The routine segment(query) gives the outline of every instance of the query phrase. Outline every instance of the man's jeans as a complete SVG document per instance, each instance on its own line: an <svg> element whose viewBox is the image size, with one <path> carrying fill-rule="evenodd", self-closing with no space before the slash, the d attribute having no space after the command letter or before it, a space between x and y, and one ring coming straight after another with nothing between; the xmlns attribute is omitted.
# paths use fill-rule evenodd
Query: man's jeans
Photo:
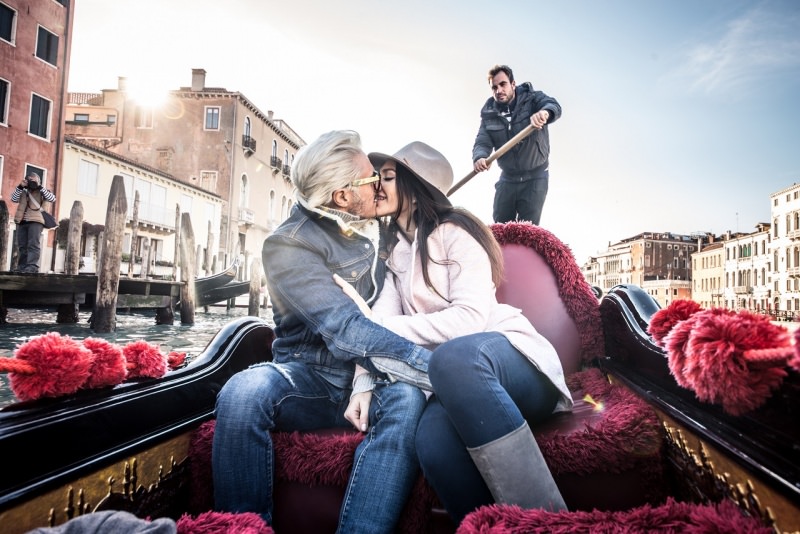
<svg viewBox="0 0 800 534"><path fill-rule="evenodd" d="M270 431L304 431L334 427L353 428L343 415L349 401L350 390L334 387L305 363L293 362L284 364L261 364L236 374L223 387L217 399L216 412L217 420L212 449L213 477L216 509L229 512L259 512L271 525L273 509L274 454ZM419 389L403 383L379 382L374 390L370 407L370 427L355 453L354 463L340 514L339 533L393 532L419 472L414 443L417 423L427 400Z"/></svg>
<svg viewBox="0 0 800 534"><path fill-rule="evenodd" d="M519 182L501 179L496 182L493 209L493 218L496 223L500 223L520 221L529 221L536 225L539 225L549 186L549 178L535 178Z"/></svg>

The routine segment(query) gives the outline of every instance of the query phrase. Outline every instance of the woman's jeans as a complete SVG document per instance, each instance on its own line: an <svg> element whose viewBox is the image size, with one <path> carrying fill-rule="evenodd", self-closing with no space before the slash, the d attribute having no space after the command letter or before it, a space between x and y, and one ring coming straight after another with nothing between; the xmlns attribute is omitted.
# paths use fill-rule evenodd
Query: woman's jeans
<svg viewBox="0 0 800 534"><path fill-rule="evenodd" d="M423 414L417 431L416 446L423 473L455 521L460 522L466 514L483 505L494 503L493 498L467 450L489 443L519 428L526 420L531 424L546 419L552 412L558 400L558 391L548 378L543 374L500 333L486 332L457 338L439 346L433 353L429 367L429 376L435 392Z"/></svg>
<svg viewBox="0 0 800 534"><path fill-rule="evenodd" d="M353 428L343 416L349 401L350 390L333 386L310 366L300 362L282 364L261 364L235 374L221 390L216 403L216 423L212 452L213 478L216 509L229 512L259 512L271 525L273 509L274 452L270 431L303 431L335 427ZM425 404L425 395L418 389L403 383L378 382L372 396L369 417L370 427L355 452L354 463L339 517L339 533L393 532L419 472L414 445L416 427Z"/></svg>

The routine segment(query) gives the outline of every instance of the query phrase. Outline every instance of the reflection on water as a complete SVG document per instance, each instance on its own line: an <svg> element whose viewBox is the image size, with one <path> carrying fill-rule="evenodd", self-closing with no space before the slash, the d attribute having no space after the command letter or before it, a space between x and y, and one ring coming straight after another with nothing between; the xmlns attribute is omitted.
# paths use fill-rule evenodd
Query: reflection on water
<svg viewBox="0 0 800 534"><path fill-rule="evenodd" d="M133 341L142 340L159 345L164 354L174 351L187 353L187 361L201 353L219 329L233 319L247 315L247 307L227 308L220 306L210 306L206 312L202 308L195 311L195 325L181 325L180 316L176 311L174 325L155 325L155 312L151 310L117 314L117 324L116 331L111 333L96 333L89 328L88 321L89 313L81 311L80 322L76 324L55 324L56 311L47 309L9 309L7 318L8 324L0 325L0 357L12 357L16 347L32 338L48 332L55 332L80 340L89 337L102 338L110 342L123 346ZM10 388L7 373L0 373L0 407L16 402L16 398ZM271 309L260 309L260 316L271 323Z"/></svg>

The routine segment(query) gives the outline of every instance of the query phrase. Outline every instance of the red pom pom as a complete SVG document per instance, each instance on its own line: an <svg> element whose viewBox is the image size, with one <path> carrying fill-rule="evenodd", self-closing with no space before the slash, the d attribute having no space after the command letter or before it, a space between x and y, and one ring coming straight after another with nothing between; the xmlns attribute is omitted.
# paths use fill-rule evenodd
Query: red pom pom
<svg viewBox="0 0 800 534"><path fill-rule="evenodd" d="M700 305L694 301L690 300L675 300L666 308L660 310L652 315L648 328L648 332L658 346L664 347L664 339L670 332L677 323L687 319L702 309Z"/></svg>
<svg viewBox="0 0 800 534"><path fill-rule="evenodd" d="M83 339L83 345L93 353L93 362L90 371L90 375L84 386L86 388L97 388L116 385L124 381L127 375L126 360L120 347L100 338L92 338L91 337Z"/></svg>
<svg viewBox="0 0 800 534"><path fill-rule="evenodd" d="M686 355L688 342L694 331L698 318L712 316L730 316L736 313L723 308L712 308L708 310L702 310L694 314L687 319L678 322L672 329L663 341L664 345L668 352L668 366L676 381L681 386L688 389L693 389L691 380L686 377L687 356Z"/></svg>
<svg viewBox="0 0 800 534"><path fill-rule="evenodd" d="M18 346L14 354L17 359L26 361L37 370L32 374L8 373L12 390L19 399L24 401L37 399L43 397L55 397L76 392L85 382L89 376L93 357L92 353L80 343L67 336L51 332L32 339Z"/></svg>
<svg viewBox="0 0 800 534"><path fill-rule="evenodd" d="M128 343L123 349L123 353L127 361L128 374L128 378L146 377L155 378L161 377L165 374L167 369L166 358L161 352L158 346L150 344L145 341L142 340Z"/></svg>
<svg viewBox="0 0 800 534"><path fill-rule="evenodd" d="M683 368L684 379L697 394L699 400L721 404L724 410L733 415L740 415L761 406L781 383L786 374L784 368L752 368L743 354L746 350L788 347L792 339L784 327L772 324L768 317L743 310L736 314L700 312L693 317L694 327L686 345L686 363Z"/></svg>
<svg viewBox="0 0 800 534"><path fill-rule="evenodd" d="M179 367L184 364L186 357L186 353L180 353L175 351L171 351L167 356L167 362L170 369L175 369Z"/></svg>

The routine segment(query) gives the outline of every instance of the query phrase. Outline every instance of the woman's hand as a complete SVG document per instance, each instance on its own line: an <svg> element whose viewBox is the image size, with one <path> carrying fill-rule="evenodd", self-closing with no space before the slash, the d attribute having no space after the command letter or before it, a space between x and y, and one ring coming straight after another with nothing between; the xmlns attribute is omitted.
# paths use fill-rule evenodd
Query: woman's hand
<svg viewBox="0 0 800 534"><path fill-rule="evenodd" d="M360 294L358 294L354 287L347 282L338 275L334 273L333 277L335 282L342 288L343 292L355 302L366 318L371 318L372 314L370 309Z"/></svg>
<svg viewBox="0 0 800 534"><path fill-rule="evenodd" d="M352 395L348 406L344 414L346 419L353 424L357 431L366 432L368 428L368 419L369 409L371 401L372 391L371 390Z"/></svg>

